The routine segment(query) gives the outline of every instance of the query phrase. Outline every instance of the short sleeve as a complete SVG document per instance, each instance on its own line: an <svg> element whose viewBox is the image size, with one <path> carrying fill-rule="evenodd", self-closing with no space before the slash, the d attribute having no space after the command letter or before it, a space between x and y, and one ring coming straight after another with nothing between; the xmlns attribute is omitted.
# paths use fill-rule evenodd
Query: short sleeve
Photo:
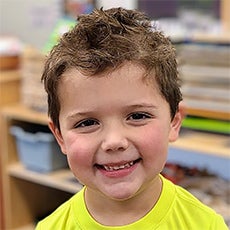
<svg viewBox="0 0 230 230"><path fill-rule="evenodd" d="M224 220L222 216L218 215L216 215L216 217L212 225L210 230L229 230L229 229Z"/></svg>

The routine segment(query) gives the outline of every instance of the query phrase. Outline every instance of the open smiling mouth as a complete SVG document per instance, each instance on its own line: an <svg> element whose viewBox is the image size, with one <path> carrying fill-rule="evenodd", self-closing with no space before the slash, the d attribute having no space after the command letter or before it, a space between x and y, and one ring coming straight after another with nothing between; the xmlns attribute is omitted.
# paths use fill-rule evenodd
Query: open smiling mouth
<svg viewBox="0 0 230 230"><path fill-rule="evenodd" d="M136 159L138 160L131 161L124 164L118 165L105 165L95 164L95 166L99 169L101 169L107 171L115 171L125 169L127 169L131 167L137 163L141 161L141 158Z"/></svg>

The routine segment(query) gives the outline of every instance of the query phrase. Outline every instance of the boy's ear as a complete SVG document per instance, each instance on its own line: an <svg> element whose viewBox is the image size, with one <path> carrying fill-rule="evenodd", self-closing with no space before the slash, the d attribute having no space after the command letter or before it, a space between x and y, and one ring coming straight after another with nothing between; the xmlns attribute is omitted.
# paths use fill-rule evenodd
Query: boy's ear
<svg viewBox="0 0 230 230"><path fill-rule="evenodd" d="M49 120L48 123L48 125L53 134L57 141L60 147L62 152L65 154L66 154L66 150L64 141L62 135L60 131L54 124L52 120Z"/></svg>
<svg viewBox="0 0 230 230"><path fill-rule="evenodd" d="M186 113L185 110L186 112L185 106L183 102L182 101L179 105L179 106L178 110L173 119L171 123L171 129L169 135L169 142L173 142L176 141L179 135L179 132L181 127L182 121L186 114L184 113Z"/></svg>

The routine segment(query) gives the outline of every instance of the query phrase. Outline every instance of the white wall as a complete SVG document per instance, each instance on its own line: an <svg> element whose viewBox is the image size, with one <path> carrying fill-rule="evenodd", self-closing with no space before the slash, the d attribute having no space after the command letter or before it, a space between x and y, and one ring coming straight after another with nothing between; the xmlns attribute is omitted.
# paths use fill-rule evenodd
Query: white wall
<svg viewBox="0 0 230 230"><path fill-rule="evenodd" d="M0 0L0 35L10 35L18 37L23 42L31 44L42 49L49 36L53 28L56 23L58 18L60 18L62 12L61 1L63 0Z"/></svg>
<svg viewBox="0 0 230 230"><path fill-rule="evenodd" d="M47 41L58 19L62 16L62 12L63 0L0 0L0 36L5 35L10 35L18 37L24 43L33 45L38 48L42 49ZM137 9L137 0L97 0L96 7L101 8L103 5L104 9L114 7L118 7L120 6L129 9Z"/></svg>
<svg viewBox="0 0 230 230"><path fill-rule="evenodd" d="M105 9L113 7L123 7L129 9L136 9L137 7L137 0L97 0L97 6L98 8L103 7Z"/></svg>

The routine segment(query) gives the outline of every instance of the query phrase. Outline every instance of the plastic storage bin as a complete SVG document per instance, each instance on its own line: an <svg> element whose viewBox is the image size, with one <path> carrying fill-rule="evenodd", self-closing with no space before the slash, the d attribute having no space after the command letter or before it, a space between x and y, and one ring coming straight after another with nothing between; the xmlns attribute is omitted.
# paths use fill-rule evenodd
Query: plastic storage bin
<svg viewBox="0 0 230 230"><path fill-rule="evenodd" d="M67 167L67 163L66 156L61 152L59 147L52 133L38 132L33 133L25 131L23 128L16 126L12 126L10 129L10 133L15 136L16 140L16 144L19 157L20 160L25 167L31 170L45 173L46 172L54 171L54 170Z"/></svg>

